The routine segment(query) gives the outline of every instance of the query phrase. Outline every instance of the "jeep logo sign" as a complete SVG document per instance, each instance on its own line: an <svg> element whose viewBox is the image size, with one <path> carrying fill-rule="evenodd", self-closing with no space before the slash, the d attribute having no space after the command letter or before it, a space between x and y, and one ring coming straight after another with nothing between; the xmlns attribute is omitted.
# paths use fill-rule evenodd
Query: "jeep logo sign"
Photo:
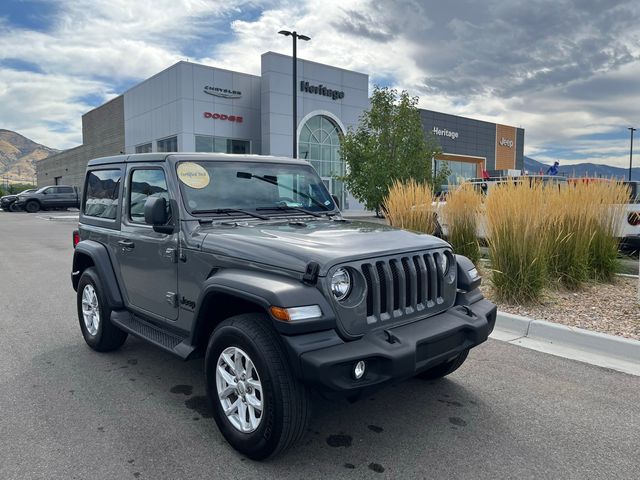
<svg viewBox="0 0 640 480"><path fill-rule="evenodd" d="M514 143L513 140L502 137L499 143L502 147L503 146L510 148L513 148Z"/></svg>

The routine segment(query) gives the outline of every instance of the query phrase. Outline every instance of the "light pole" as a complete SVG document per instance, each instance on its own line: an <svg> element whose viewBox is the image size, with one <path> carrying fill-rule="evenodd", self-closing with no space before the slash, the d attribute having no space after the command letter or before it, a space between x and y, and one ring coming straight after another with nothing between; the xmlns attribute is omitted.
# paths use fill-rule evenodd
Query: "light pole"
<svg viewBox="0 0 640 480"><path fill-rule="evenodd" d="M631 181L632 177L632 163L633 143L633 134L637 129L632 127L628 127L628 130L630 130L630 162L628 180Z"/></svg>
<svg viewBox="0 0 640 480"><path fill-rule="evenodd" d="M277 33L287 36L292 36L293 44L292 71L292 91L293 97L292 101L293 105L293 119L292 123L293 127L293 140L292 157L297 159L297 83L297 39L309 41L311 37L299 34L295 31L291 32L291 31L282 30Z"/></svg>

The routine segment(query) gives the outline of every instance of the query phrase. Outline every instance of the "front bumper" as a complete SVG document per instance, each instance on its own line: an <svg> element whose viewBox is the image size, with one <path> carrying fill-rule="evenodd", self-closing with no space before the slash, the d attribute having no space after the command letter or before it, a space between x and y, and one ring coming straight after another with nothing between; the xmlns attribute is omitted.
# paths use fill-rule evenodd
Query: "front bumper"
<svg viewBox="0 0 640 480"><path fill-rule="evenodd" d="M299 336L283 337L291 355L295 358L300 377L304 382L329 392L356 393L391 381L410 377L420 372L455 358L460 353L485 341L495 326L497 307L489 301L482 299L468 306L456 306L440 314L405 325L371 332L354 341L342 341L334 330ZM355 380L352 375L353 366L360 360L366 361L366 373L361 379Z"/></svg>

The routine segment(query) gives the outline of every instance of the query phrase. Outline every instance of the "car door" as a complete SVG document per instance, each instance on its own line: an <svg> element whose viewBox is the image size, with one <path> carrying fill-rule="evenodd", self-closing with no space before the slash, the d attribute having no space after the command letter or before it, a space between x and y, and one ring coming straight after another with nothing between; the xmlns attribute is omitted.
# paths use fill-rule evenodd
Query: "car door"
<svg viewBox="0 0 640 480"><path fill-rule="evenodd" d="M162 196L166 198L169 210L171 208L165 172L161 166L135 165L128 168L120 236L117 242L117 252L119 272L130 307L143 313L169 320L176 320L178 315L177 300L177 247L178 237L177 230L171 234L159 233L154 231L152 226L144 222L144 203L151 196Z"/></svg>
<svg viewBox="0 0 640 480"><path fill-rule="evenodd" d="M75 197L75 190L71 187L57 187L58 191L58 207L62 207L67 208L71 207L76 206Z"/></svg>
<svg viewBox="0 0 640 480"><path fill-rule="evenodd" d="M60 195L58 191L60 187L51 187L46 189L42 192L41 203L45 208L55 208L59 205L60 201Z"/></svg>

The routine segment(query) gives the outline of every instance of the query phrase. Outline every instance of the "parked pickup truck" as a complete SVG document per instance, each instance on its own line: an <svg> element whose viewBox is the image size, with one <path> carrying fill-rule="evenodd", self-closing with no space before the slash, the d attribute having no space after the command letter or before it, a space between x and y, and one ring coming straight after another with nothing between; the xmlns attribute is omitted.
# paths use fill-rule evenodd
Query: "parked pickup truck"
<svg viewBox="0 0 640 480"><path fill-rule="evenodd" d="M206 388L215 421L229 444L252 459L263 459L285 450L305 434L310 412L309 389L354 399L379 387L415 376L434 381L460 368L471 349L485 341L495 325L496 308L479 290L481 279L470 259L453 253L451 246L440 238L369 223L345 220L320 177L308 162L296 159L250 155L149 153L94 159L88 163L78 231L74 232L72 284L76 292L79 325L86 343L99 353L118 349L130 333L185 360L204 355ZM427 427L430 418L417 418Z"/></svg>
<svg viewBox="0 0 640 480"><path fill-rule="evenodd" d="M20 193L15 203L18 207L23 209L30 213L34 213L40 210L74 208L79 208L79 193L76 187L60 185L43 187L31 193Z"/></svg>

